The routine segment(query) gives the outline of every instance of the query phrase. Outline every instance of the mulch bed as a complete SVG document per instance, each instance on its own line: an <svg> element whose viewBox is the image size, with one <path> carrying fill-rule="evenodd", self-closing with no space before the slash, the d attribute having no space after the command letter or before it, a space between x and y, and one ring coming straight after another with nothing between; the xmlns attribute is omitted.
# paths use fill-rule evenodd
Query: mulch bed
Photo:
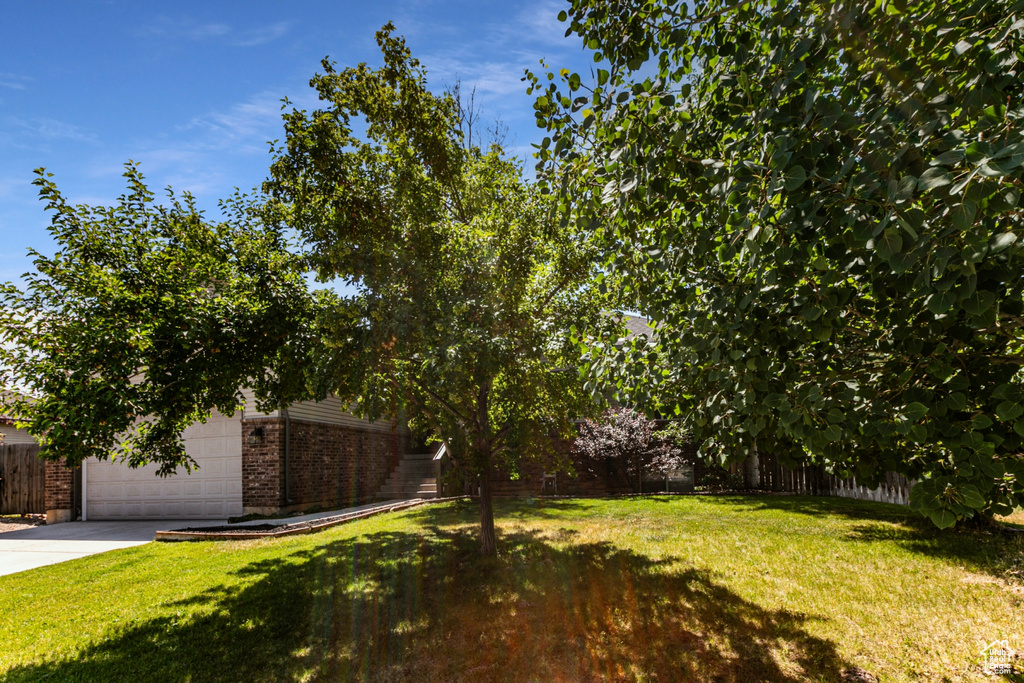
<svg viewBox="0 0 1024 683"><path fill-rule="evenodd" d="M45 524L45 515L31 515L11 516L0 516L0 533L17 531Z"/></svg>
<svg viewBox="0 0 1024 683"><path fill-rule="evenodd" d="M250 525L244 526L230 525L203 527L190 527L174 530L185 532L202 532L206 533L223 532L229 532L235 534L261 534L267 531L275 531L287 525L261 524L259 525ZM296 527L301 526L296 523Z"/></svg>
<svg viewBox="0 0 1024 683"><path fill-rule="evenodd" d="M315 532L352 521L384 513L402 510L423 505L450 501L461 497L435 499L419 499L380 506L357 512L287 524L265 524L246 526L234 525L211 527L192 527L174 530L156 532L154 540L168 542L181 541L220 540L238 540L258 538L274 538Z"/></svg>

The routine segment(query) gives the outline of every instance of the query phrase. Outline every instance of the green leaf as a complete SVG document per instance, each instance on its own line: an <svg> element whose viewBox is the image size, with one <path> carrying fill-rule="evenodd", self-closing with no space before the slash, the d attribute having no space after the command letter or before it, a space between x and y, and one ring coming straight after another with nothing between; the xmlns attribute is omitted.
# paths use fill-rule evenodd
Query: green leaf
<svg viewBox="0 0 1024 683"><path fill-rule="evenodd" d="M1008 401L1003 401L996 407L996 414L999 419L1005 421L1015 420L1022 415L1024 415L1024 408L1021 404Z"/></svg>
<svg viewBox="0 0 1024 683"><path fill-rule="evenodd" d="M792 156L792 152L790 152L779 150L774 153L769 161L769 168L772 170L777 170L785 166Z"/></svg>
<svg viewBox="0 0 1024 683"><path fill-rule="evenodd" d="M938 167L932 167L925 171L917 181L917 187L919 191L926 192L941 187L952 184L952 178L945 169Z"/></svg>
<svg viewBox="0 0 1024 683"><path fill-rule="evenodd" d="M990 418L983 414L977 414L972 421L972 428L975 430L985 430L991 427L993 423Z"/></svg>
<svg viewBox="0 0 1024 683"><path fill-rule="evenodd" d="M954 208L950 215L953 226L959 230L965 231L973 226L977 210L977 206L973 201L965 200Z"/></svg>
<svg viewBox="0 0 1024 683"><path fill-rule="evenodd" d="M787 191L793 191L799 188L806 181L806 172L802 166L796 165L788 168L784 177L784 186Z"/></svg>
<svg viewBox="0 0 1024 683"><path fill-rule="evenodd" d="M801 317L808 321L814 321L820 318L823 312L822 307L814 305L804 307L801 311Z"/></svg>
<svg viewBox="0 0 1024 683"><path fill-rule="evenodd" d="M912 402L905 406L903 410L903 413L907 420L911 422L919 422L928 412L928 407L919 402Z"/></svg>
<svg viewBox="0 0 1024 683"><path fill-rule="evenodd" d="M908 271L918 260L918 256L913 253L901 253L892 255L888 261L894 272L898 274L902 274Z"/></svg>
<svg viewBox="0 0 1024 683"><path fill-rule="evenodd" d="M951 409L958 411L963 411L966 407L967 402L965 394L957 392L949 394L946 400Z"/></svg>
<svg viewBox="0 0 1024 683"><path fill-rule="evenodd" d="M879 257L887 261L893 255L900 252L903 244L903 240L899 230L894 227L889 227L878 238L875 243L875 250Z"/></svg>
<svg viewBox="0 0 1024 683"><path fill-rule="evenodd" d="M962 150L950 150L937 156L932 162L933 164L948 165L954 165L959 163L965 159L965 152Z"/></svg>
<svg viewBox="0 0 1024 683"><path fill-rule="evenodd" d="M911 175L906 175L900 179L897 187L896 200L898 203L906 201L911 198L917 184L917 179Z"/></svg>
<svg viewBox="0 0 1024 683"><path fill-rule="evenodd" d="M945 314L951 310L956 300L955 294L949 290L945 292L938 292L929 296L926 302L927 309L936 315Z"/></svg>
<svg viewBox="0 0 1024 683"><path fill-rule="evenodd" d="M932 512L928 515L932 522L940 529L944 529L952 527L957 522L957 516L951 511L945 509L941 509Z"/></svg>
<svg viewBox="0 0 1024 683"><path fill-rule="evenodd" d="M963 300L962 307L966 312L972 315L980 315L989 309L995 303L995 293L985 290L978 290L969 297Z"/></svg>
<svg viewBox="0 0 1024 683"><path fill-rule="evenodd" d="M995 236L990 244L990 249L989 253L994 254L1002 251L1015 243L1017 239L1015 234L1012 232L1005 232Z"/></svg>
<svg viewBox="0 0 1024 683"><path fill-rule="evenodd" d="M996 194L989 199L989 211L993 213L998 213L1013 210L1019 203L1020 195L1020 191L1015 188L1009 187L1003 187Z"/></svg>
<svg viewBox="0 0 1024 683"><path fill-rule="evenodd" d="M970 484L966 484L960 488L960 492L962 499L964 505L976 510L981 510L985 508L987 503L984 497L978 489L978 488Z"/></svg>

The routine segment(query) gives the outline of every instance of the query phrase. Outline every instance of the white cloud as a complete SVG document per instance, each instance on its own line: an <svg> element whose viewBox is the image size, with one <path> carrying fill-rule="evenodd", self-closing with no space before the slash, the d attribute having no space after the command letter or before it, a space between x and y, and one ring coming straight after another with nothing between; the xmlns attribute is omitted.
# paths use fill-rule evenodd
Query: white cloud
<svg viewBox="0 0 1024 683"><path fill-rule="evenodd" d="M171 186L178 194L188 191L202 200L211 200L227 195L235 185L245 190L262 181L264 177L238 172L252 167L252 157L261 158L262 163L255 167L265 169L270 163L268 141L283 137L281 118L281 94L265 90L224 109L210 111L193 118L167 135L134 143L130 156L137 163L153 188ZM95 179L113 179L122 174L124 158L106 155L101 159L92 161L86 174ZM316 95L310 92L293 99L293 106L300 108L317 107Z"/></svg>
<svg viewBox="0 0 1024 683"><path fill-rule="evenodd" d="M568 25L558 21L558 15L565 7L565 3L559 0L544 0L524 8L520 11L514 23L503 25L501 29L510 41L522 42L525 35L531 43L537 46L544 46L556 48L565 48L568 41L564 33Z"/></svg>
<svg viewBox="0 0 1024 683"><path fill-rule="evenodd" d="M54 144L71 142L95 144L99 141L95 133L79 126L54 119L42 117L31 118L7 117L0 126L0 147L6 147L37 152L48 152Z"/></svg>
<svg viewBox="0 0 1024 683"><path fill-rule="evenodd" d="M8 120L23 130L32 134L49 140L58 139L85 142L95 142L96 138L95 134L79 126L54 119L46 118L37 118L29 120L14 118Z"/></svg>
<svg viewBox="0 0 1024 683"><path fill-rule="evenodd" d="M203 134L193 141L189 147L205 149L223 149L229 147L236 151L267 151L267 141L282 137L281 112L283 93L264 91L225 110L213 111L194 118L181 129L199 131ZM316 96L310 92L292 100L292 107L315 106Z"/></svg>
<svg viewBox="0 0 1024 683"><path fill-rule="evenodd" d="M212 23L195 26L187 30L187 36L193 40L203 40L228 35L231 31L231 27L225 24Z"/></svg>
<svg viewBox="0 0 1024 683"><path fill-rule="evenodd" d="M0 177L0 198L4 198L12 194L13 190L21 190L30 182L25 179L19 179L12 177Z"/></svg>
<svg viewBox="0 0 1024 683"><path fill-rule="evenodd" d="M422 60L428 70L432 81L448 85L460 78L465 88L476 86L478 98L485 107L495 107L495 113L500 113L502 103L507 97L524 95L527 85L522 81L525 69L538 70L541 58L557 65L562 54L581 51L579 42L564 37L565 25L557 20L557 16L565 4L557 0L541 0L523 7L512 21L491 25L472 40L452 40L447 48L422 55ZM506 55L504 59L480 61L478 56L482 53Z"/></svg>
<svg viewBox="0 0 1024 683"><path fill-rule="evenodd" d="M24 90L28 87L28 83L33 79L15 74L6 72L0 72L0 87L2 87L17 90Z"/></svg>
<svg viewBox="0 0 1024 683"><path fill-rule="evenodd" d="M262 45L270 42L286 34L289 30L291 26L291 22L279 22L274 24L248 31L242 32L239 36L232 44L239 47L250 47Z"/></svg>
<svg viewBox="0 0 1024 683"><path fill-rule="evenodd" d="M185 40L199 42L218 40L235 47L252 47L265 44L284 36L290 29L293 22L283 21L253 28L242 29L223 23L197 23L190 19L173 19L162 15L153 25L141 29L138 34L144 37L162 37L174 40Z"/></svg>

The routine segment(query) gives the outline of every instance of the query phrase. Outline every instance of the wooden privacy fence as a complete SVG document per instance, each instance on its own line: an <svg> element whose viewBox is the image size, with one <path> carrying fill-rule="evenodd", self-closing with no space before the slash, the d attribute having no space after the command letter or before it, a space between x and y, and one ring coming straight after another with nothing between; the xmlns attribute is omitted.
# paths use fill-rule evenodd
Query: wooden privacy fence
<svg viewBox="0 0 1024 683"><path fill-rule="evenodd" d="M879 486L871 489L857 483L856 477L842 479L826 472L822 466L804 465L792 469L782 466L774 455L760 453L760 488L771 491L800 493L810 495L833 496L905 505L909 505L909 494L914 482L899 474L888 472Z"/></svg>
<svg viewBox="0 0 1024 683"><path fill-rule="evenodd" d="M45 464L38 458L39 444L12 444L0 446L0 514L45 514Z"/></svg>

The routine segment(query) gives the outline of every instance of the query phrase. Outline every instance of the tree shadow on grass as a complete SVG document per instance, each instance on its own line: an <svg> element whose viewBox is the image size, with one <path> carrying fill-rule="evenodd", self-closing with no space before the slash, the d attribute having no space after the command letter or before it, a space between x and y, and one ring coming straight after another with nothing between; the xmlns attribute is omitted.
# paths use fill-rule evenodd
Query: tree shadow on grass
<svg viewBox="0 0 1024 683"><path fill-rule="evenodd" d="M834 497L792 496L766 496L718 497L713 502L728 504L731 510L775 510L816 517L833 516L853 523L840 538L850 542L873 543L887 543L911 552L962 565L974 571L1006 579L1008 571L1024 553L1024 534L1000 531L996 528L984 528L962 523L951 529L940 530L928 519L905 506L884 503Z"/></svg>
<svg viewBox="0 0 1024 683"><path fill-rule="evenodd" d="M1020 561L1024 554L1024 534L1001 532L997 529L959 528L939 530L928 520L915 519L901 524L888 524L877 522L866 522L853 526L845 538L850 541L868 543L887 543L918 554L957 564L975 573L985 573L1021 586L1024 577L1019 576Z"/></svg>
<svg viewBox="0 0 1024 683"><path fill-rule="evenodd" d="M177 614L134 624L69 658L37 663L9 671L7 680L116 681L300 681L370 680L391 681L771 681L838 680L845 665L832 643L807 632L809 616L761 608L712 580L706 572L682 568L606 544L565 544L535 529L506 532L498 538L502 554L496 561L479 558L476 531L463 525L473 517L439 512L438 524L425 525L420 533L384 532L331 543L241 567L239 587L211 589L170 606Z"/></svg>
<svg viewBox="0 0 1024 683"><path fill-rule="evenodd" d="M703 498L707 503L726 506L733 511L754 511L771 510L815 517L827 515L852 520L903 522L925 521L923 517L906 506L848 498L827 496L793 495L765 494L732 495L713 495Z"/></svg>

